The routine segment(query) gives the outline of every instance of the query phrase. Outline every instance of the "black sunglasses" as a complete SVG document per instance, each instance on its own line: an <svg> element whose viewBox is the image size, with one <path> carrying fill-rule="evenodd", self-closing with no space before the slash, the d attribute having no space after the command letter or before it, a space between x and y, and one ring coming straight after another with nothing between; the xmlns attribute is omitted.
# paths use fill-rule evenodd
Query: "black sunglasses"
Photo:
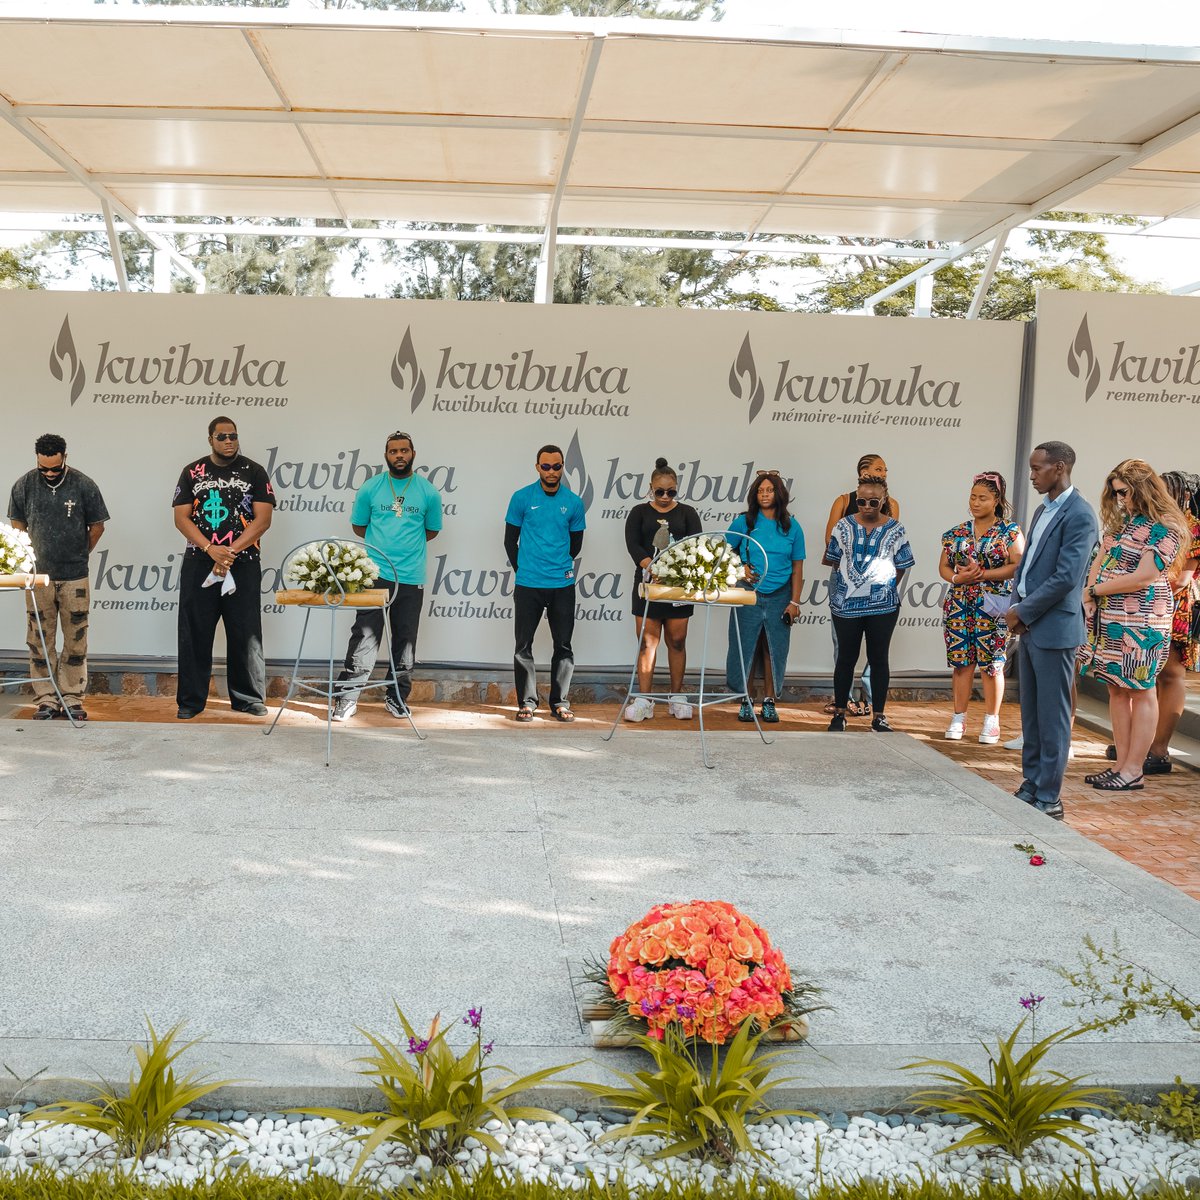
<svg viewBox="0 0 1200 1200"><path fill-rule="evenodd" d="M1117 487L1114 483L1110 488L1115 497L1123 497L1129 495L1130 489L1127 487Z"/></svg>
<svg viewBox="0 0 1200 1200"><path fill-rule="evenodd" d="M238 441L238 434L236 433L215 433L213 437L215 441L223 443L229 441L229 442Z"/></svg>
<svg viewBox="0 0 1200 1200"><path fill-rule="evenodd" d="M55 467L49 467L38 465L37 468L38 472L44 475L51 475L60 473L65 470L65 462Z"/></svg>
<svg viewBox="0 0 1200 1200"><path fill-rule="evenodd" d="M856 497L858 507L880 508L885 501L880 498L874 498Z"/></svg>
<svg viewBox="0 0 1200 1200"><path fill-rule="evenodd" d="M564 462L556 463L538 463L538 469L543 472L561 472L564 468Z"/></svg>
<svg viewBox="0 0 1200 1200"><path fill-rule="evenodd" d="M653 493L656 498L675 498L678 494L676 488L654 488Z"/></svg>

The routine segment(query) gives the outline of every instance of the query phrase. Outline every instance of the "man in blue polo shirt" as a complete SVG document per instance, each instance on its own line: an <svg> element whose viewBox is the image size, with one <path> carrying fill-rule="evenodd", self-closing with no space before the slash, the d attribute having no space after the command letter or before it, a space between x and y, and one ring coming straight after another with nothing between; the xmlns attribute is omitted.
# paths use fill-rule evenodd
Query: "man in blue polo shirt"
<svg viewBox="0 0 1200 1200"><path fill-rule="evenodd" d="M571 643L575 618L575 560L581 551L586 514L581 499L563 483L564 457L560 447L546 444L537 453L538 480L512 494L506 515L505 548L508 559L516 571L514 593L515 633L514 673L518 703L517 722L531 722L538 705L536 670L533 654L533 640L544 613L547 618L552 638L550 709L555 718L566 723L575 720L568 699L573 670L573 653Z"/></svg>
<svg viewBox="0 0 1200 1200"><path fill-rule="evenodd" d="M366 482L356 493L350 518L354 534L365 542L368 552L380 569L379 586L386 586L393 596L389 612L390 639L398 687L389 689L385 698L386 711L398 719L407 718L426 567L426 545L442 529L442 504L440 494L424 477L413 474L415 447L408 433L391 433L385 444L386 470ZM337 679L340 685L332 719L343 722L355 714L359 696L375 664L383 634L383 610L359 608L351 632L344 668Z"/></svg>

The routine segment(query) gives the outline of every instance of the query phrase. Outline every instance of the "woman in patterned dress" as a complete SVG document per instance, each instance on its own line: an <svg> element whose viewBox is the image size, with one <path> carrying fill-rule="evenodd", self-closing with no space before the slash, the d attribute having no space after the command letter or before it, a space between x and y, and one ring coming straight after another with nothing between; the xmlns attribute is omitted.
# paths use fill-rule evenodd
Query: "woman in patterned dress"
<svg viewBox="0 0 1200 1200"><path fill-rule="evenodd" d="M1158 718L1155 736L1143 765L1144 774L1165 774L1171 771L1169 744L1182 715L1186 699L1186 672L1200 670L1200 628L1197 623L1196 572L1200 562L1200 476L1180 471L1163 472L1162 480L1172 498L1179 506L1189 526L1189 535L1183 557L1170 579L1176 601L1168 657L1157 678Z"/></svg>
<svg viewBox="0 0 1200 1200"><path fill-rule="evenodd" d="M1000 740L999 713L1004 691L1004 669L1009 631L1001 613L1011 597L1012 581L1025 550L1024 537L1018 525L1007 519L1010 513L1004 477L998 472L988 471L974 476L968 502L971 518L943 534L939 573L950 586L945 597L943 623L948 665L953 669L953 717L944 737L949 740L962 740L976 667L981 671L986 714L978 742L994 746Z"/></svg>
<svg viewBox="0 0 1200 1200"><path fill-rule="evenodd" d="M1143 460L1126 459L1115 467L1106 480L1100 504L1101 540L1085 585L1083 606L1088 625L1088 642L1080 651L1081 672L1088 671L1107 684L1116 751L1116 768L1084 777L1094 787L1105 792L1143 789L1144 761L1156 732L1158 710L1156 679L1169 654L1174 602L1169 574L1181 558L1188 540L1188 524L1158 475Z"/></svg>

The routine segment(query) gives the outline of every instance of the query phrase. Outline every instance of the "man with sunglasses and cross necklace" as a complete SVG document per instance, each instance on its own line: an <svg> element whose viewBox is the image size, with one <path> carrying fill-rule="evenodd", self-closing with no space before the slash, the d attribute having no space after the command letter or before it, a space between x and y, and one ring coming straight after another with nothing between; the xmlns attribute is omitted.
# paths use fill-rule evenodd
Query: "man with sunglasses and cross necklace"
<svg viewBox="0 0 1200 1200"><path fill-rule="evenodd" d="M109 514L97 485L87 476L67 465L66 440L57 434L43 434L35 440L36 468L17 480L11 492L8 515L14 529L28 532L34 551L36 572L49 575L50 587L26 591L30 672L36 704L35 721L67 716L76 722L88 718L82 702L87 689L87 642L90 601L88 558L103 532ZM43 647L34 613L36 604L50 661L43 658ZM56 654L57 630L61 625L63 649ZM60 708L55 682L67 711Z"/></svg>
<svg viewBox="0 0 1200 1200"><path fill-rule="evenodd" d="M441 493L423 476L414 474L415 446L410 434L396 430L385 441L385 470L367 481L356 493L350 521L355 536L363 540L380 573L378 586L386 587L393 597L388 612L390 642L397 684L384 694L386 712L400 721L407 718L426 571L426 546L444 526ZM339 675L333 720L347 721L357 710L358 698L375 665L383 638L384 614L379 608L356 609L343 669Z"/></svg>
<svg viewBox="0 0 1200 1200"><path fill-rule="evenodd" d="M581 550L585 525L585 510L582 500L562 481L565 464L562 450L557 445L544 445L536 454L538 479L513 493L507 510L504 540L506 555L515 572L514 589L515 648L514 663L518 723L532 722L538 703L536 668L533 656L533 641L544 614L547 618L553 643L549 703L552 715L561 722L575 721L568 694L573 673L573 652L571 644L575 620L575 561Z"/></svg>

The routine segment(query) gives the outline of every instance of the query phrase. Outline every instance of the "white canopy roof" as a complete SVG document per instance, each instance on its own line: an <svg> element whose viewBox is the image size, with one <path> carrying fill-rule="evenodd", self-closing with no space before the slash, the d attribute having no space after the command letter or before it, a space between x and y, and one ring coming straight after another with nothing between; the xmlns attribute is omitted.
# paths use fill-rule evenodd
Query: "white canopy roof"
<svg viewBox="0 0 1200 1200"><path fill-rule="evenodd" d="M61 4L0 10L0 211L97 212L105 201L121 215L287 216L536 226L836 234L980 244L1052 207L1166 217L1200 214L1200 51L1168 47L1058 44L894 34L883 36L668 22L466 18L460 15L210 9L68 10Z"/></svg>

